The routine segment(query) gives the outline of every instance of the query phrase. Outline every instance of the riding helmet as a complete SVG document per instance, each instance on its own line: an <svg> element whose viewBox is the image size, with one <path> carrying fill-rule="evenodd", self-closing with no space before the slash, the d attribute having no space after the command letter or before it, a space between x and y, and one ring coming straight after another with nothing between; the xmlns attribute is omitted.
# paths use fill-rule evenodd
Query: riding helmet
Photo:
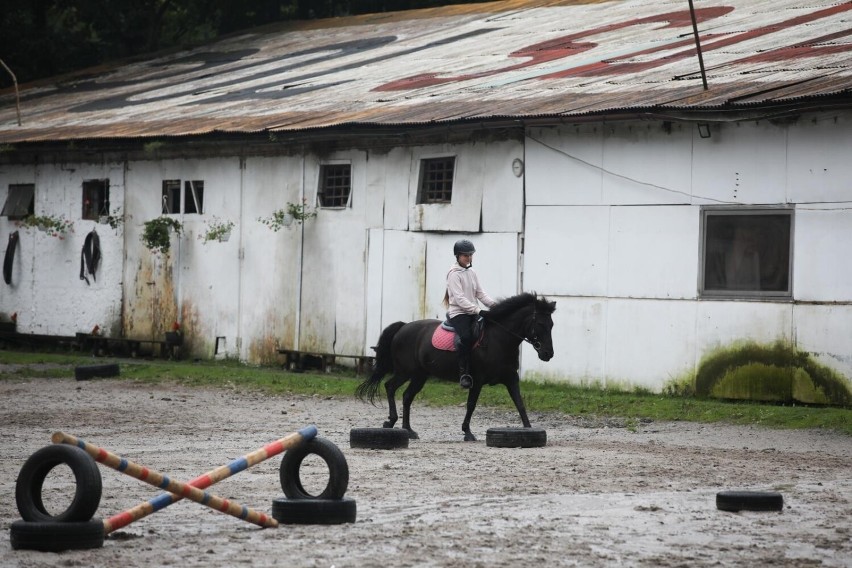
<svg viewBox="0 0 852 568"><path fill-rule="evenodd" d="M454 255L457 256L461 254L472 254L476 252L476 250L472 242L466 239L462 239L457 241L454 245Z"/></svg>

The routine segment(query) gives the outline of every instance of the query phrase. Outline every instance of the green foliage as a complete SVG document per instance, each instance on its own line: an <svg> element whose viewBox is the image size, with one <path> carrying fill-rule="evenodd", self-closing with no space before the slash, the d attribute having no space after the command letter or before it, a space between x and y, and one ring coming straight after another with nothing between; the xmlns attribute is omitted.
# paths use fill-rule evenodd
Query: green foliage
<svg viewBox="0 0 852 568"><path fill-rule="evenodd" d="M100 217L100 221L105 223L109 225L112 229L117 229L124 223L124 218L121 209L117 207L113 212L106 215Z"/></svg>
<svg viewBox="0 0 852 568"><path fill-rule="evenodd" d="M29 215L17 222L18 225L27 228L37 228L47 233L51 236L64 240L64 235L68 232L73 231L73 222L60 215L49 215Z"/></svg>
<svg viewBox="0 0 852 568"><path fill-rule="evenodd" d="M204 233L198 235L198 238L202 240L205 244L211 241L220 241L225 240L225 236L229 235L235 225L233 221L229 220L223 220L217 217L213 217L212 219L206 222L206 228Z"/></svg>
<svg viewBox="0 0 852 568"><path fill-rule="evenodd" d="M308 219L314 218L317 214L316 210L311 208L307 205L307 201L304 198L301 203L296 203L288 202L285 209L279 209L273 212L271 216L257 218L258 221L266 225L275 232L279 231L283 227L290 227L293 221L301 223Z"/></svg>
<svg viewBox="0 0 852 568"><path fill-rule="evenodd" d="M171 233L172 229L179 236L182 230L182 225L178 220L171 217L163 216L159 217L145 222L142 237L143 244L150 250L155 253L168 254L170 247Z"/></svg>

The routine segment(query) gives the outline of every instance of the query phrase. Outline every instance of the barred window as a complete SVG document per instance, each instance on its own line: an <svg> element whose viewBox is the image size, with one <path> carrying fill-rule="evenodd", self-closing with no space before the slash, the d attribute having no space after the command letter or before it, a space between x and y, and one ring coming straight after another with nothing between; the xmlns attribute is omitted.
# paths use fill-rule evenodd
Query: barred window
<svg viewBox="0 0 852 568"><path fill-rule="evenodd" d="M320 184L318 193L320 206L328 208L339 208L346 207L350 205L349 201L351 192L351 164L322 164L320 168L319 182Z"/></svg>
<svg viewBox="0 0 852 568"><path fill-rule="evenodd" d="M421 159L419 187L417 202L422 204L437 203L450 203L452 197L453 181L455 157Z"/></svg>
<svg viewBox="0 0 852 568"><path fill-rule="evenodd" d="M793 211L788 209L717 209L707 208L702 211L702 257L700 290L702 297L791 297L792 235Z"/></svg>

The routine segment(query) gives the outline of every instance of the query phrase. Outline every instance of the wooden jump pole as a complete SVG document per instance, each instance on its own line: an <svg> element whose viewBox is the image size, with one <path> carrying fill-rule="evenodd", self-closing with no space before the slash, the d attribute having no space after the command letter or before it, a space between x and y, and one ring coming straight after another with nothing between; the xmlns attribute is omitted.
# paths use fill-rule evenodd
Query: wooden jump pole
<svg viewBox="0 0 852 568"><path fill-rule="evenodd" d="M133 522L160 510L186 497L214 509L265 527L273 527L278 525L277 521L241 505L202 491L203 489L300 444L308 442L316 436L317 430L315 426L308 426L229 463L204 474L185 484L172 480L160 473L129 461L98 447L61 432L54 433L51 440L55 443L64 443L77 446L87 452L97 461L124 473L170 492L163 494L104 520L104 535L108 534Z"/></svg>

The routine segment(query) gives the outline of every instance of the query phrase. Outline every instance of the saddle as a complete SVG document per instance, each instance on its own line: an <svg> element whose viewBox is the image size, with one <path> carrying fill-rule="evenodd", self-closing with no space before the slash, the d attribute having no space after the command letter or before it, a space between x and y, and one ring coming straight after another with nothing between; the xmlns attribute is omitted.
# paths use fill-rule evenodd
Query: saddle
<svg viewBox="0 0 852 568"><path fill-rule="evenodd" d="M457 351L460 340L454 329L449 321L446 320L436 327L432 337L432 346L437 349L448 351ZM474 322L472 329L472 334L476 339L472 348L473 349L477 348L482 342L484 333L484 322L483 318L479 317Z"/></svg>

